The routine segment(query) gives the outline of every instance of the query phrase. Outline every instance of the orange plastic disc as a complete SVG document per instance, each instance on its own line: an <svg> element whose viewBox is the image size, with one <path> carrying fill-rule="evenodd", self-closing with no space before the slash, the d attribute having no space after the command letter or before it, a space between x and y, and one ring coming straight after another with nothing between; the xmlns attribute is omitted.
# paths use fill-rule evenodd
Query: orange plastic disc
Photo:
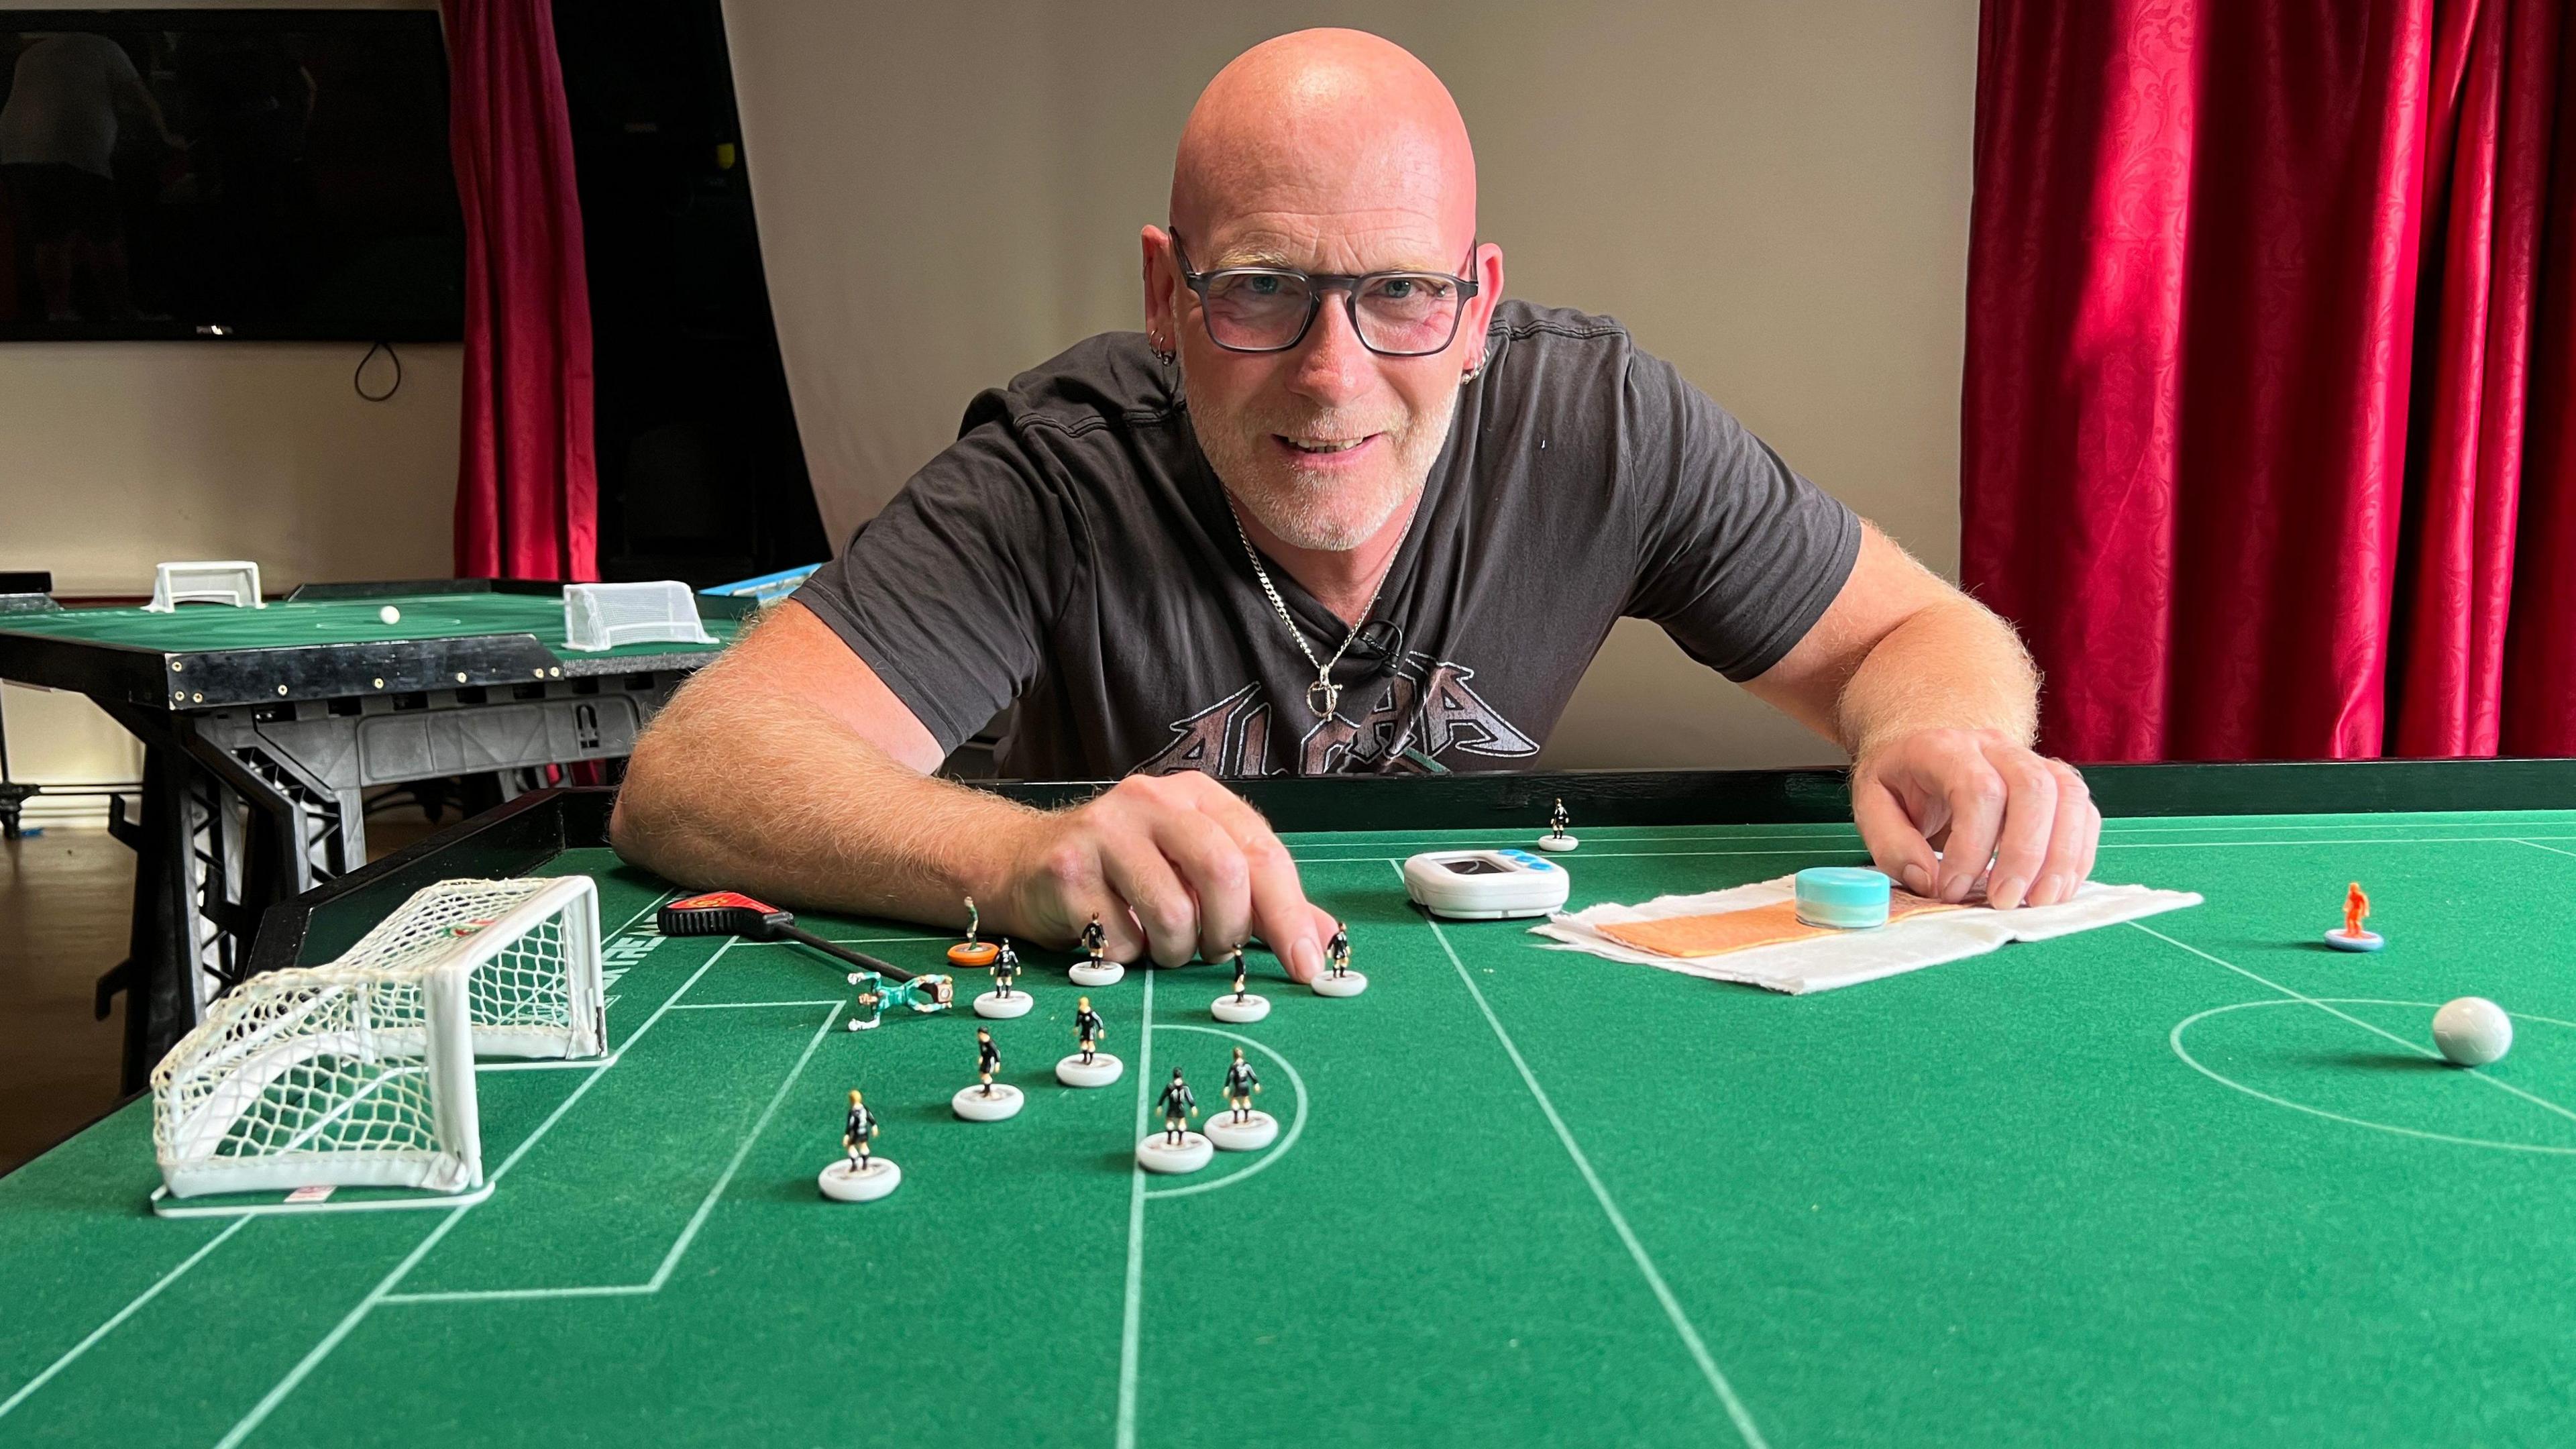
<svg viewBox="0 0 2576 1449"><path fill-rule="evenodd" d="M997 958L1000 951L994 943L978 941L974 942L962 942L947 949L946 958L953 965L966 969L979 969L987 966Z"/></svg>

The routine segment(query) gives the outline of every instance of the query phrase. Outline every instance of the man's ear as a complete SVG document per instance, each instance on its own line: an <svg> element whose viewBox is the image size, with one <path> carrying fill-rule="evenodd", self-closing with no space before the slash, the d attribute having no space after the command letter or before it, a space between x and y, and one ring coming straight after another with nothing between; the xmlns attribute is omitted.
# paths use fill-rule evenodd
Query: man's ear
<svg viewBox="0 0 2576 1449"><path fill-rule="evenodd" d="M1161 228L1147 224L1140 232L1141 276L1147 333L1157 347L1167 350L1176 349L1177 329L1174 296L1178 280L1178 264L1169 234Z"/></svg>

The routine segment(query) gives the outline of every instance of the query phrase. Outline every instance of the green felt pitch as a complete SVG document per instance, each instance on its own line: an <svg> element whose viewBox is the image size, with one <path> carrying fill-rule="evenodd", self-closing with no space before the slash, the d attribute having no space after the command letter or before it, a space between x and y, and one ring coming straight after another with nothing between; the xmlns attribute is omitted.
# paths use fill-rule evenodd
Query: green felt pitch
<svg viewBox="0 0 2576 1449"><path fill-rule="evenodd" d="M1329 1001L1289 987L1257 956L1269 1019L1226 1029L1205 1008L1227 985L1215 967L1142 974L1090 993L1129 1075L1102 1091L1059 1088L1050 1069L1074 1045L1064 956L1030 952L1031 1016L989 1024L1028 1107L999 1125L954 1121L946 1099L972 1079L974 1017L899 1018L850 1034L842 967L797 947L651 935L662 884L586 850L556 864L599 874L610 941L612 1065L480 1074L490 1199L467 1209L156 1221L146 1108L136 1104L0 1183L0 1442L208 1444L1577 1445L2548 1443L2569 1423L2576 1308L2558 1287L2576 1226L2576 816L2540 813L2114 822L2098 875L2204 892L2205 906L1800 999L1542 948L1520 923L1431 924L1404 904L1394 862L1421 848L1527 843L1463 833L1295 838L1311 894L1349 920L1365 996ZM1847 828L1583 829L1573 905L1699 890L1861 858ZM1209 1111L1233 1043L1248 1041L1282 1140L1188 1178L1144 1178L1131 1165L1148 1098L1178 1062ZM816 1193L852 1086L865 1088L905 1183L882 1203L836 1205ZM2482 1074L2428 1061L2432 1009L2459 994L2489 995L2517 1015L2514 1054ZM905 967L934 969L948 940L897 925L806 919ZM2357 877L2390 949L2355 958L2317 942Z"/></svg>
<svg viewBox="0 0 2576 1449"><path fill-rule="evenodd" d="M467 637L495 634L530 634L550 650L576 658L616 658L707 649L699 644L643 643L590 653L567 650L562 598L551 595L466 592L462 593L272 601L261 609L192 604L164 614L137 607L71 609L6 616L0 629L173 653ZM730 640L739 627L737 620L715 616L702 621L719 644ZM401 610L399 622L383 623L378 611L388 604Z"/></svg>

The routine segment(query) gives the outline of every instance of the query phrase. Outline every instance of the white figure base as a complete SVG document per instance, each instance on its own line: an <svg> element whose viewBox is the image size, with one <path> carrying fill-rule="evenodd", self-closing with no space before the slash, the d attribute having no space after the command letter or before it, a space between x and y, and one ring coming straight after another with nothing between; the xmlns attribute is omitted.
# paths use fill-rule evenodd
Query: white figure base
<svg viewBox="0 0 2576 1449"><path fill-rule="evenodd" d="M902 1173L898 1164L884 1157L870 1157L864 1167L856 1167L847 1159L836 1160L819 1173L818 1184L823 1195L834 1200L846 1202L863 1202L876 1200L893 1192L900 1185Z"/></svg>
<svg viewBox="0 0 2576 1449"><path fill-rule="evenodd" d="M1362 973L1351 971L1336 976L1328 972L1315 978L1309 985L1315 995L1338 998L1355 996L1367 990L1368 978Z"/></svg>
<svg viewBox="0 0 2576 1449"><path fill-rule="evenodd" d="M1126 970L1121 964L1104 960L1095 964L1087 959L1074 963L1068 970L1069 980L1074 984L1086 987L1103 987L1116 984L1123 979Z"/></svg>
<svg viewBox="0 0 2576 1449"><path fill-rule="evenodd" d="M1017 1115L1025 1099L1019 1088L996 1082L988 1091L980 1084L960 1089L952 1099L952 1110L958 1118L970 1121L987 1122L1004 1120Z"/></svg>
<svg viewBox="0 0 2576 1449"><path fill-rule="evenodd" d="M1276 1140L1279 1130L1278 1120L1259 1110L1248 1112L1239 1122L1230 1107L1222 1107L1205 1123L1204 1134L1217 1149L1228 1151L1252 1151L1268 1147Z"/></svg>
<svg viewBox="0 0 2576 1449"><path fill-rule="evenodd" d="M1025 1015L1032 1009L1034 999L1030 994L1016 989L1006 996L996 990L980 994L973 1001L973 1011L980 1017L991 1019L1011 1019Z"/></svg>
<svg viewBox="0 0 2576 1449"><path fill-rule="evenodd" d="M1208 1138L1195 1131L1185 1132L1177 1145L1168 1144L1164 1132L1155 1131L1141 1141L1136 1152L1136 1161L1144 1170L1159 1174L1184 1174L1201 1170L1213 1159L1213 1148Z"/></svg>
<svg viewBox="0 0 2576 1449"><path fill-rule="evenodd" d="M1579 845L1579 839L1571 834L1563 835L1550 834L1541 836L1536 842L1537 848L1551 852L1562 852L1575 850Z"/></svg>
<svg viewBox="0 0 2576 1449"><path fill-rule="evenodd" d="M2323 939L2327 945L2336 949L2351 952L2374 952L2384 948L2385 940L2379 933L2364 930L2356 934L2348 934L2338 928L2324 932Z"/></svg>
<svg viewBox="0 0 2576 1449"><path fill-rule="evenodd" d="M1090 1062L1086 1064L1079 1053L1066 1056L1056 1065L1055 1074L1060 1083L1069 1087L1092 1088L1106 1086L1118 1080L1123 1072L1123 1062L1115 1055L1095 1051Z"/></svg>
<svg viewBox="0 0 2576 1449"><path fill-rule="evenodd" d="M1211 1005L1211 1013L1215 1020L1239 1024L1260 1021L1270 1013L1270 1003L1266 998L1256 994L1235 995L1230 992L1217 998Z"/></svg>

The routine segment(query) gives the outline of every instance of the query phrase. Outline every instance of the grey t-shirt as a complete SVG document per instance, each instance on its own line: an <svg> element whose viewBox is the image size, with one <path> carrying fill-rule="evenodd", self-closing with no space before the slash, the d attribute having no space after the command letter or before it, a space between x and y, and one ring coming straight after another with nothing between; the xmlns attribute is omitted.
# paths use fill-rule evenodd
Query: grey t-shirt
<svg viewBox="0 0 2576 1449"><path fill-rule="evenodd" d="M1187 417L1175 370L1157 366L1138 333L1098 335L970 404L957 442L929 462L796 596L845 640L948 750L1019 701L997 763L1009 777L1074 779L1195 769L1222 776L1515 768L1537 753L1614 621L1625 614L1655 620L1693 657L1739 682L1764 672L1798 642L1835 597L1858 555L1860 522L1607 318L1507 301L1496 308L1482 373L1463 389L1452 430L1366 626L1333 675L1343 692L1333 716L1313 714L1307 688L1316 675L1264 595ZM1317 659L1327 658L1349 629L1275 564L1268 571Z"/></svg>

